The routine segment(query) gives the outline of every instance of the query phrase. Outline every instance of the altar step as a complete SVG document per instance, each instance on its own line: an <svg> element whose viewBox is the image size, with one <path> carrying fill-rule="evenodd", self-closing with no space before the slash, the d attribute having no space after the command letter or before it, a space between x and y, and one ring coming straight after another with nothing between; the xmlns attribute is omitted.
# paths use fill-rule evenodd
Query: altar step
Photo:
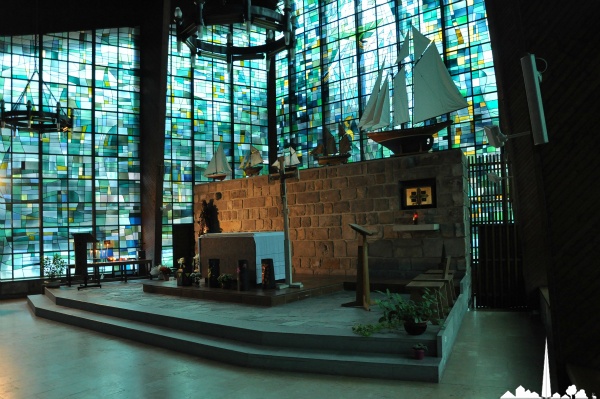
<svg viewBox="0 0 600 399"><path fill-rule="evenodd" d="M176 311L144 310L135 305L105 301L94 303L63 296L60 289L46 289L46 294L28 296L28 302L36 316L150 345L239 366L295 372L301 372L375 378L433 382L439 382L447 359L438 355L438 334L434 331L416 337L391 334L381 337L361 337L349 331L335 334L325 328L297 329L293 332L276 326L262 327L256 323L238 322L232 319L220 319L203 320L202 316L182 314ZM430 348L424 360L415 360L410 357L411 347L415 342L422 342Z"/></svg>

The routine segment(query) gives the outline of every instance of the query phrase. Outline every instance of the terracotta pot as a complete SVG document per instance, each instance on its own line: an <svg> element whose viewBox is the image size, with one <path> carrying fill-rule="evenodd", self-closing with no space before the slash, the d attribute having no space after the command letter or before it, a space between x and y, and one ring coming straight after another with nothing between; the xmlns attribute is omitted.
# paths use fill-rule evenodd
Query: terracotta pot
<svg viewBox="0 0 600 399"><path fill-rule="evenodd" d="M421 360L424 358L425 354L425 350L421 349L413 349L413 354L415 359L420 360Z"/></svg>

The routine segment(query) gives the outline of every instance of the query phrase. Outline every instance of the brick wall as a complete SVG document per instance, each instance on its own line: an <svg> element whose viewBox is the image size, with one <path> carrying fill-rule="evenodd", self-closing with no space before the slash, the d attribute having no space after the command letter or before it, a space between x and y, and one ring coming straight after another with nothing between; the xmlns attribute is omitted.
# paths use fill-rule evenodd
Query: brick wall
<svg viewBox="0 0 600 399"><path fill-rule="evenodd" d="M439 266L443 245L447 255L453 256L452 266L462 274L469 269L470 253L467 172L467 161L460 149L446 151L301 170L298 179L293 178L286 181L289 212L290 239L292 247L294 274L356 275L358 247L362 239L348 224L354 223L377 233L369 238L369 267L373 277L408 279L427 269ZM228 180L196 185L194 189L195 219L198 221L201 201L213 200L218 209L220 225L223 232L262 231L283 231L283 224L279 181L262 175L243 179ZM394 225L412 225L412 210L401 210L399 181L436 178L437 207L419 210L419 224L439 224L439 231L394 231Z"/></svg>

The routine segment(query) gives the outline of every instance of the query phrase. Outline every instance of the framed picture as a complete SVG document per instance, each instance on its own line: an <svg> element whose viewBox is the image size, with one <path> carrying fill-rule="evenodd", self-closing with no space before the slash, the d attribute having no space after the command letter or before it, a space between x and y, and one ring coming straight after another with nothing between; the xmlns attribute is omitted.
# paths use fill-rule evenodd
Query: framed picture
<svg viewBox="0 0 600 399"><path fill-rule="evenodd" d="M436 188L435 186L436 182L434 177L429 179L423 179L399 182L401 205L401 209L413 209L436 208Z"/></svg>

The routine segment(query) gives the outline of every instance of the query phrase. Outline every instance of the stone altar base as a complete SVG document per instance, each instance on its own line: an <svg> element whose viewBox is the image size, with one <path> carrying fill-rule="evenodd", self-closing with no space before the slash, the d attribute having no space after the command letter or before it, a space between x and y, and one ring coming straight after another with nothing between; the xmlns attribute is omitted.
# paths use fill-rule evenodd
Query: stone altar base
<svg viewBox="0 0 600 399"><path fill-rule="evenodd" d="M206 285L204 281L198 286L177 286L174 281L167 282L151 280L142 282L144 292L200 299L205 299L226 302L271 307L332 293L344 290L347 277L316 276L294 276L293 281L299 281L303 283L303 288L270 289L266 290L259 286L253 287L245 291L239 291L235 289L212 288Z"/></svg>

